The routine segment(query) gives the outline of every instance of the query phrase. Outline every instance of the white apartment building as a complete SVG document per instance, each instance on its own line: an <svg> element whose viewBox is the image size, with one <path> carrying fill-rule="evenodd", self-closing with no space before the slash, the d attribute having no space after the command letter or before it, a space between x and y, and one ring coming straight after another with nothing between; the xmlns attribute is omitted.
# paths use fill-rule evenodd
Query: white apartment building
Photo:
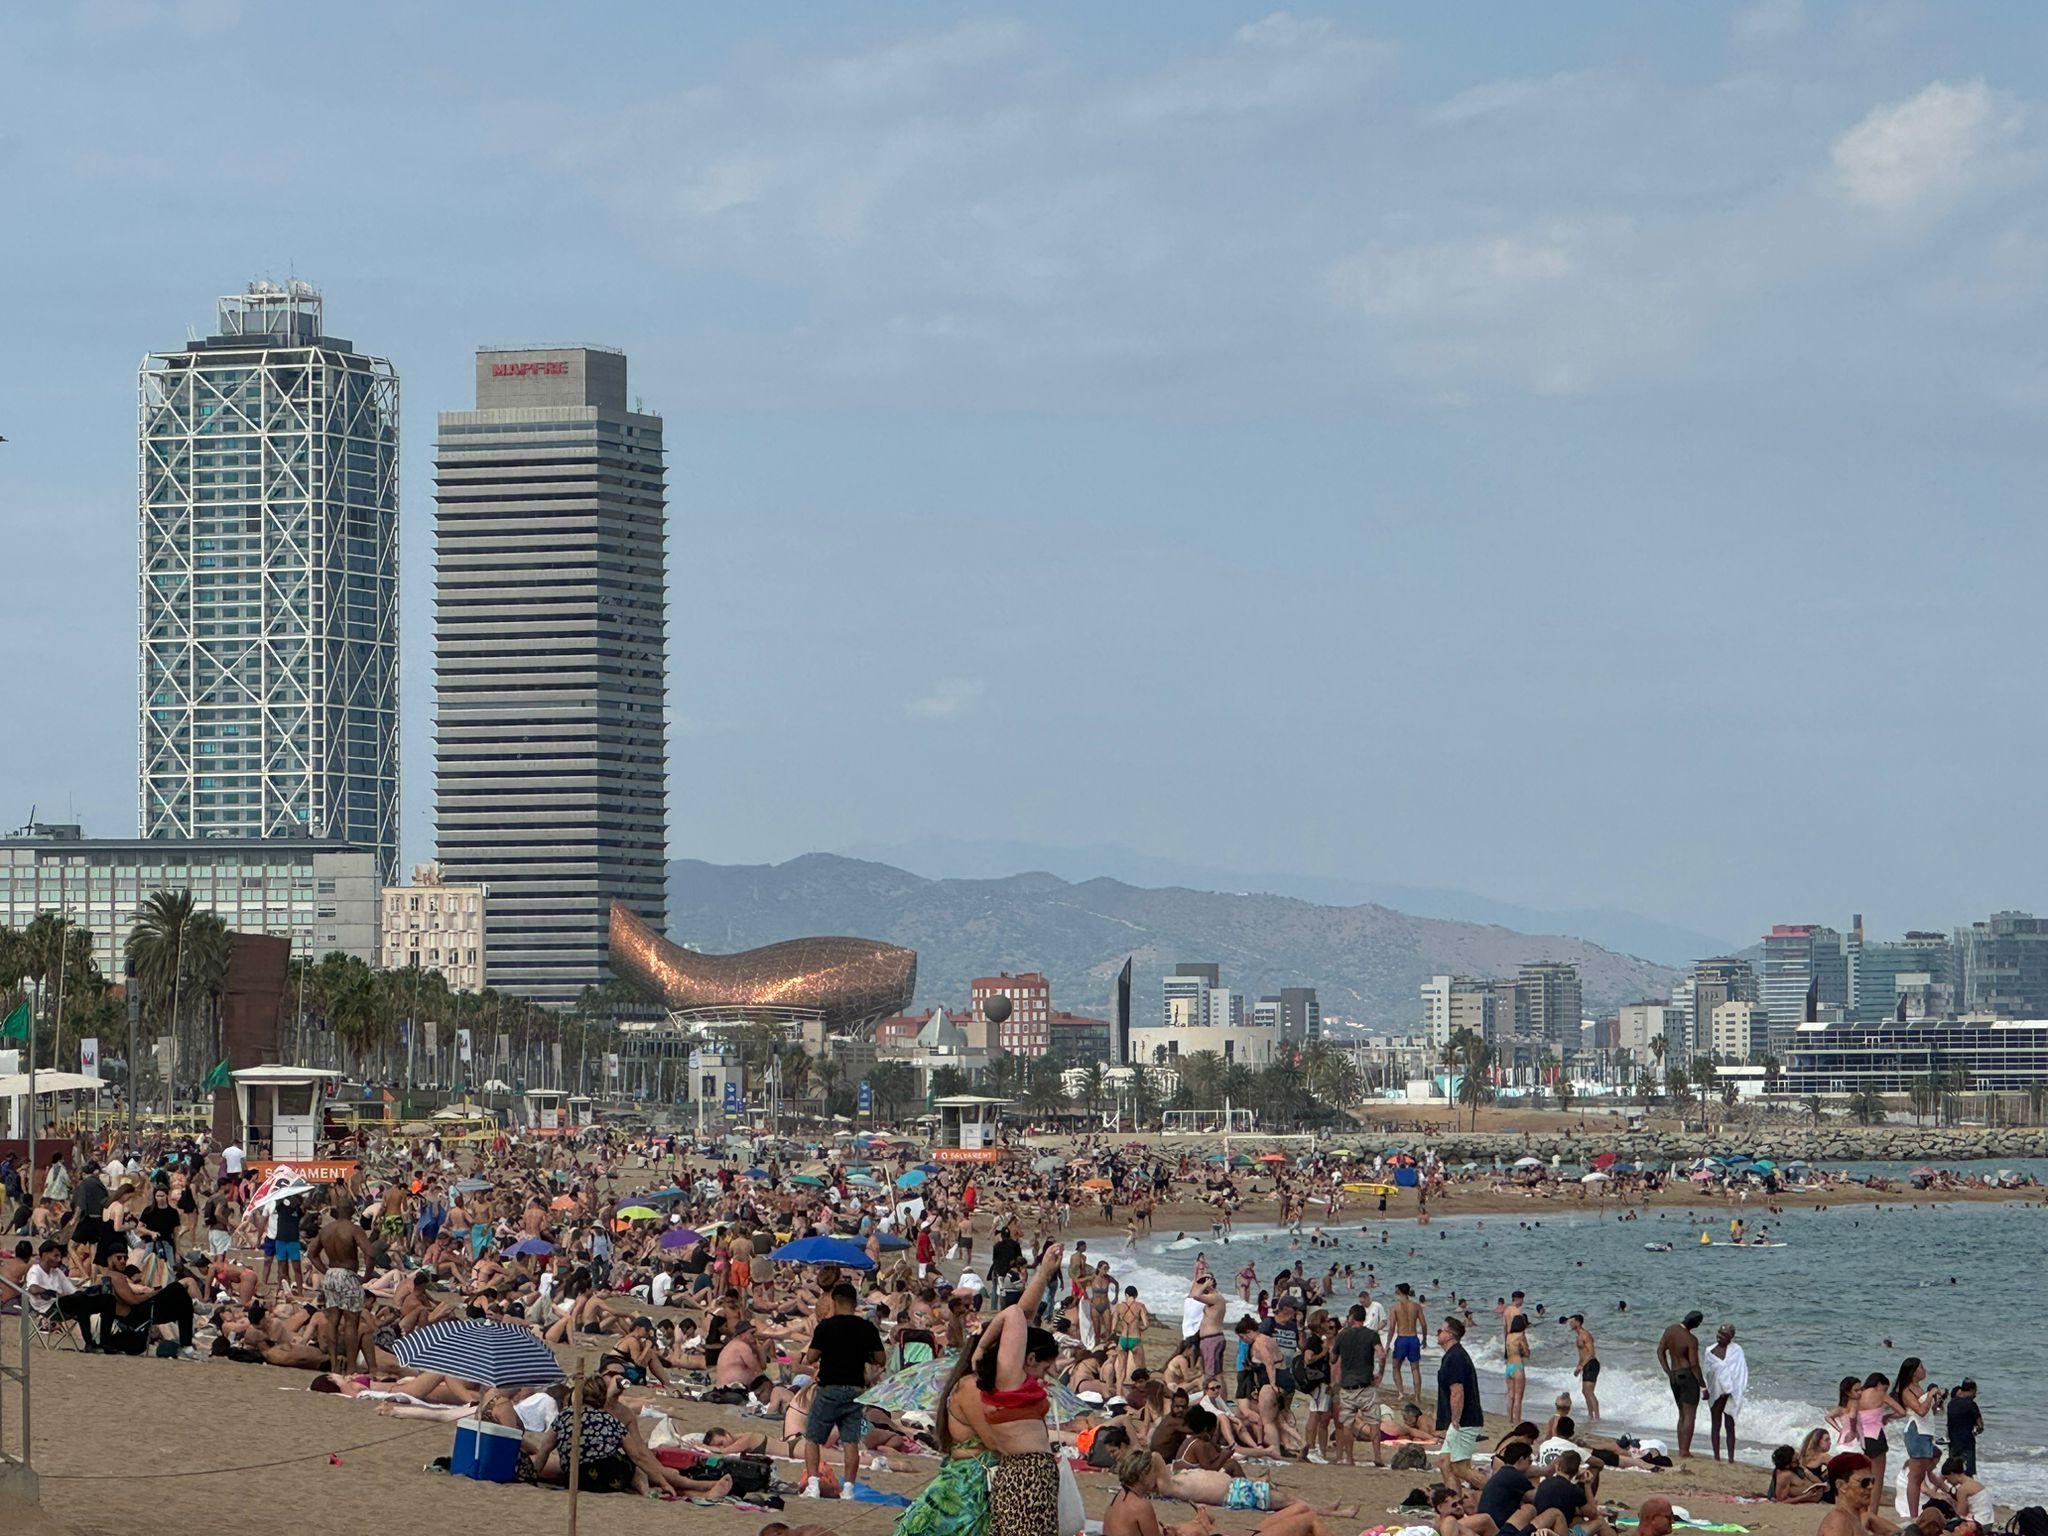
<svg viewBox="0 0 2048 1536"><path fill-rule="evenodd" d="M485 984L485 957L487 949L487 887L480 884L445 884L438 864L415 865L411 884L387 886L382 890L381 968L396 970L413 966L440 973L454 991L477 991Z"/></svg>
<svg viewBox="0 0 2048 1536"><path fill-rule="evenodd" d="M1760 1005L1743 1001L1728 1001L1715 1006L1710 1018L1710 1049L1715 1062L1748 1063L1757 1043L1766 1034L1767 1012Z"/></svg>

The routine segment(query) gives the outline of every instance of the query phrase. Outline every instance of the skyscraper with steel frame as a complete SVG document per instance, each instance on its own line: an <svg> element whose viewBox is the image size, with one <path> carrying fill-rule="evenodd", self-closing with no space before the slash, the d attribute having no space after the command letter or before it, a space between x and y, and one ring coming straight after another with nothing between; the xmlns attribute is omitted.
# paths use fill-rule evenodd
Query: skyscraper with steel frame
<svg viewBox="0 0 2048 1536"><path fill-rule="evenodd" d="M612 902L617 901L659 934L666 926L665 595L665 478L661 419L628 408L626 357L610 349L575 347L478 351L475 409L440 414L436 469L437 848L445 880L489 887L487 985L546 1004L572 1004L584 987L606 980Z"/></svg>
<svg viewBox="0 0 2048 1536"><path fill-rule="evenodd" d="M139 378L140 830L145 837L305 837L342 840L374 851L385 880L396 868L398 800L398 379L390 363L325 334L322 297L309 284L258 284L219 300L218 333L144 359Z"/></svg>

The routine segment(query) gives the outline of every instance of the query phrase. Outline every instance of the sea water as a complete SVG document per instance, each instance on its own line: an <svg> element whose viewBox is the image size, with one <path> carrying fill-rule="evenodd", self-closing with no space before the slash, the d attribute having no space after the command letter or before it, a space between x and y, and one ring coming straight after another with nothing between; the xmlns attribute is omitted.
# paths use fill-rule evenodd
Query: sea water
<svg viewBox="0 0 2048 1536"><path fill-rule="evenodd" d="M1248 1260L1258 1265L1254 1296L1297 1259L1318 1278L1332 1264L1372 1265L1374 1297L1390 1306L1396 1281L1412 1284L1435 1320L1462 1297L1474 1313L1468 1340L1490 1410L1505 1407L1497 1301L1519 1287L1531 1316L1532 1360L1523 1416L1543 1422L1558 1391L1572 1391L1575 1415L1583 1419L1571 1332L1557 1320L1582 1311L1598 1343L1601 1432L1651 1434L1672 1442L1676 1412L1654 1352L1662 1329L1695 1308L1706 1315L1698 1333L1703 1350L1727 1321L1747 1355L1750 1382L1739 1428L1746 1459L1766 1465L1769 1449L1818 1427L1843 1375L1892 1374L1909 1354L1925 1360L1929 1380L1946 1386L1973 1376L1986 1426L1979 1442L1979 1474L2001 1504L2048 1503L2048 1417L2037 1394L2048 1367L2048 1345L2036 1317L2048 1218L2037 1190L2033 1203L1836 1204L1773 1216L1754 1198L1746 1206L1705 1199L1694 1209L1657 1208L1627 1222L1600 1206L1537 1199L1510 1214L1380 1223L1371 1203L1345 1216L1334 1247L1318 1248L1272 1227L1241 1230L1225 1245L1202 1232L1157 1232L1132 1254L1106 1243L1102 1255L1163 1322L1177 1323L1195 1253L1203 1253L1239 1316L1235 1277ZM1767 1226L1785 1248L1702 1247L1701 1232L1725 1241L1730 1214ZM1425 1339L1424 1406L1433 1404L1436 1346ZM1706 1455L1708 1414L1698 1415L1694 1454ZM1892 1465L1903 1461L1902 1432L1894 1425Z"/></svg>

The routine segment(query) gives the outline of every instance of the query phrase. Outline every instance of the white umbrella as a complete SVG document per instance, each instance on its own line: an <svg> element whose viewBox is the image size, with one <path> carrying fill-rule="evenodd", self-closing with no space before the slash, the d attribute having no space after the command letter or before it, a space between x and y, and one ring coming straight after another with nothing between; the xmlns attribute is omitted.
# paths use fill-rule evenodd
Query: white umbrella
<svg viewBox="0 0 2048 1536"><path fill-rule="evenodd" d="M1602 1171L1595 1171L1584 1175L1580 1182L1588 1184L1598 1182L1607 1182L1610 1176Z"/></svg>
<svg viewBox="0 0 2048 1536"><path fill-rule="evenodd" d="M257 1210L286 1199L307 1195L313 1192L314 1186L304 1181L277 1185L261 1194L250 1202L250 1210Z"/></svg>
<svg viewBox="0 0 2048 1536"><path fill-rule="evenodd" d="M491 1093L501 1093L510 1091L510 1085L501 1080L495 1078L482 1083L480 1091Z"/></svg>
<svg viewBox="0 0 2048 1536"><path fill-rule="evenodd" d="M1540 1168L1542 1164L1540 1159L1532 1156L1525 1156L1515 1162L1512 1166L1518 1169L1525 1169Z"/></svg>

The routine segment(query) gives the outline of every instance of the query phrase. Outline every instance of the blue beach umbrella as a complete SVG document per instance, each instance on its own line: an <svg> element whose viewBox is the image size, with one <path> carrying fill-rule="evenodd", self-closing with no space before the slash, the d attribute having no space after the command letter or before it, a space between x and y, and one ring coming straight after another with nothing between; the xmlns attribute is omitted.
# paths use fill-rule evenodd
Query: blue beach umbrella
<svg viewBox="0 0 2048 1536"><path fill-rule="evenodd" d="M513 1256L546 1256L554 1253L554 1246L537 1237L527 1237L506 1251Z"/></svg>
<svg viewBox="0 0 2048 1536"><path fill-rule="evenodd" d="M449 1319L400 1336L393 1342L392 1351L403 1364L416 1371L435 1371L479 1386L550 1385L563 1379L565 1374L552 1351L533 1333L524 1328L475 1319Z"/></svg>
<svg viewBox="0 0 2048 1536"><path fill-rule="evenodd" d="M863 1270L874 1269L874 1264L859 1244L842 1238L812 1236L794 1240L772 1251L769 1256L774 1261L811 1264L835 1264L842 1267Z"/></svg>
<svg viewBox="0 0 2048 1536"><path fill-rule="evenodd" d="M922 1185L928 1177L921 1171L913 1169L904 1173L896 1181L897 1188L912 1188Z"/></svg>

